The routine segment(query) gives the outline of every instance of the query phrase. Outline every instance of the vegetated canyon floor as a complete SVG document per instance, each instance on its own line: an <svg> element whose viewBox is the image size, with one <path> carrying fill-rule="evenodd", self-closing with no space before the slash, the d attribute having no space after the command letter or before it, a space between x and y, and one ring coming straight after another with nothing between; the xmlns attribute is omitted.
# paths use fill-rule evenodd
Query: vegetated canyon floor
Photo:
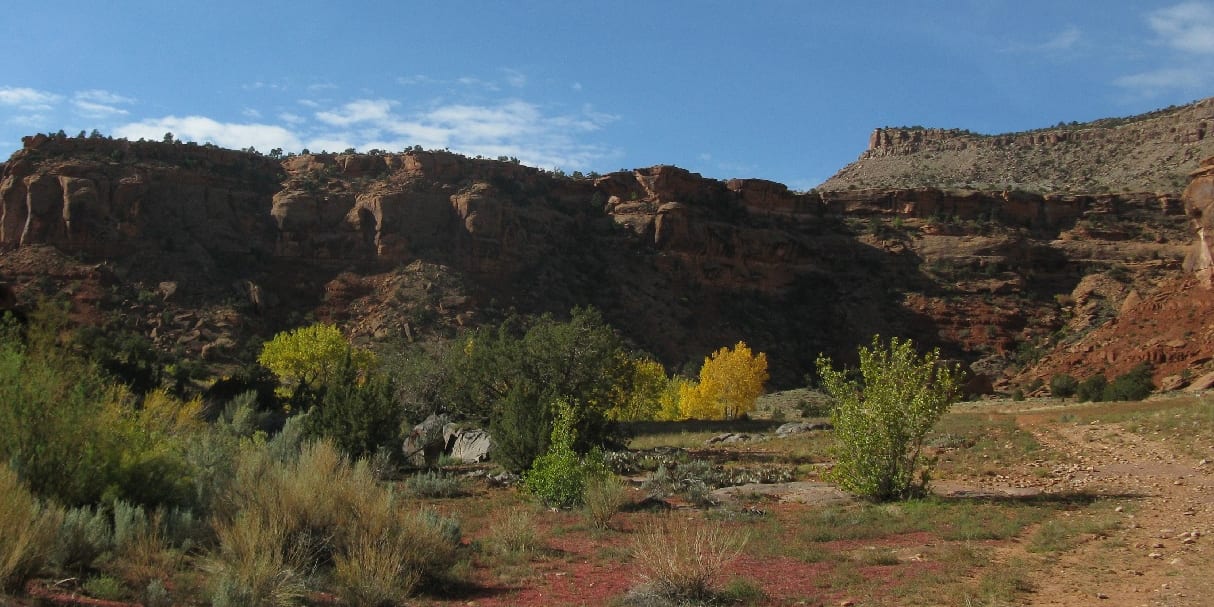
<svg viewBox="0 0 1214 607"><path fill-rule="evenodd" d="M469 564L465 592L419 598L422 605L658 605L636 598L639 580L631 549L643 530L658 521L683 520L726 528L750 538L740 556L714 582L724 591L719 604L800 605L1208 605L1214 595L1210 533L1214 532L1214 396L1171 395L1133 403L1077 403L1055 399L962 403L945 417L930 438L929 455L939 458L933 497L894 505L842 500L819 484L830 442L829 431L779 438L764 433L742 443L706 446L703 441L717 433L690 429L633 439L642 452L667 444L733 469L786 465L796 469L796 482L750 486L717 494L719 505L704 509L673 497L670 511L637 510L618 513L608 529L594 529L579 512L546 511L515 490L477 486L465 497L430 501L429 506L462 519L466 542L490 546L499 539L507 513L524 511L533 526L536 548L506 556L484 548ZM630 499L640 502L647 494L635 485Z"/></svg>

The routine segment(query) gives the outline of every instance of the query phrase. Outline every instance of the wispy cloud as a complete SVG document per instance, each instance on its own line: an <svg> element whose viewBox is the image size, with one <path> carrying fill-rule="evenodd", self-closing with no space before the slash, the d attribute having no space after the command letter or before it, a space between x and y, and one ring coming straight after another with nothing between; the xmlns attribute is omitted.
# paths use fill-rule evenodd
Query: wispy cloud
<svg viewBox="0 0 1214 607"><path fill-rule="evenodd" d="M598 131L618 118L586 106L576 113L548 113L540 105L516 99L489 104L443 104L410 114L395 113L395 104L384 99L365 99L348 102L333 110L317 112L314 117L324 126L341 128L324 132L305 139L310 150L336 150L351 147L362 150L375 149L399 150L416 144L431 149L447 148L461 153L491 157L512 156L533 166L587 169L598 160L614 156L615 152L603 146L581 141L578 136Z"/></svg>
<svg viewBox="0 0 1214 607"><path fill-rule="evenodd" d="M1149 25L1162 43L1177 50L1188 53L1210 54L1214 52L1214 7L1205 2L1187 2L1153 12L1148 17Z"/></svg>
<svg viewBox="0 0 1214 607"><path fill-rule="evenodd" d="M1069 26L1043 41L1027 43L1016 43L1006 47L1003 51L1017 53L1034 53L1055 54L1073 50L1082 42L1083 34L1079 27Z"/></svg>
<svg viewBox="0 0 1214 607"><path fill-rule="evenodd" d="M1114 78L1114 84L1138 97L1151 98L1172 91L1187 91L1196 94L1205 94L1214 82L1214 77L1208 68L1209 55L1214 54L1214 5L1208 2L1186 2L1151 12L1145 16L1146 25L1153 32L1157 45L1174 51L1169 55L1161 56L1158 60L1166 62L1166 66Z"/></svg>
<svg viewBox="0 0 1214 607"><path fill-rule="evenodd" d="M393 102L385 99L364 99L350 102L334 111L322 111L315 114L316 118L322 122L336 126L348 126L359 123L381 121L389 117Z"/></svg>
<svg viewBox="0 0 1214 607"><path fill-rule="evenodd" d="M1210 80L1209 74L1204 70L1193 68L1173 67L1175 68L1165 68L1119 77L1113 82L1119 86L1144 92L1157 91L1164 89L1196 89L1205 86Z"/></svg>
<svg viewBox="0 0 1214 607"><path fill-rule="evenodd" d="M72 105L77 113L86 118L101 119L111 118L128 115L130 111L118 106L133 104L135 100L106 90L93 89L75 92L72 101Z"/></svg>
<svg viewBox="0 0 1214 607"><path fill-rule="evenodd" d="M527 76L522 72L514 69L504 68L502 72L508 85L515 88L521 88L527 85Z"/></svg>
<svg viewBox="0 0 1214 607"><path fill-rule="evenodd" d="M303 146L296 134L280 126L255 123L228 123L201 116L167 117L153 118L119 126L114 131L115 136L130 139L145 139L158 140L171 131L178 139L213 143L222 147L237 148L254 147L265 152L274 148L297 150Z"/></svg>
<svg viewBox="0 0 1214 607"><path fill-rule="evenodd" d="M554 112L532 102L516 99L483 104L466 103L440 104L412 112L399 112L395 101L379 98L355 99L329 108L319 107L309 115L281 112L276 116L280 124L267 124L254 119L249 122L226 122L203 116L151 118L118 126L113 132L118 137L159 140L168 131L180 139L213 143L224 147L243 148L326 151L385 149L394 151L417 145L427 149L449 149L466 155L491 157L512 156L531 166L584 170L621 154L616 149L583 140L618 119L613 115L598 111L588 104L573 112Z"/></svg>
<svg viewBox="0 0 1214 607"><path fill-rule="evenodd" d="M1050 52L1071 50L1082 38L1082 33L1077 27L1071 26L1060 32L1050 39L1037 47L1040 51Z"/></svg>
<svg viewBox="0 0 1214 607"><path fill-rule="evenodd" d="M62 96L54 93L23 87L0 87L0 105L14 107L27 112L34 112L49 111L62 100Z"/></svg>

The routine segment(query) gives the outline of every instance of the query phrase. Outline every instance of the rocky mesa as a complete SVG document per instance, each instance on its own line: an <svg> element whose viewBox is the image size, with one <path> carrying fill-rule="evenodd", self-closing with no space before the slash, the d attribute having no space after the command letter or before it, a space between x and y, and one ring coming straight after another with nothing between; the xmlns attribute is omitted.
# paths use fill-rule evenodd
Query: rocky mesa
<svg viewBox="0 0 1214 607"><path fill-rule="evenodd" d="M514 312L566 314L573 305L593 305L636 346L657 355L672 371L695 365L711 350L742 340L770 355L774 387L800 385L818 352L844 358L874 333L905 335L967 363L988 387L1026 385L1057 368L1084 374L1113 364L1055 354L1079 350L1129 310L1193 275L1184 270L1199 206L1200 176L1187 193L1141 181L1110 191L925 186L827 189L798 194L777 183L756 179L714 180L669 165L574 178L507 162L418 149L397 153L300 155L278 158L191 144L35 135L4 165L0 185L0 276L7 308L25 310L41 297L67 295L79 320L141 335L162 349L188 354L218 367L250 361L258 342L278 330L313 320L335 321L359 342L444 340L464 327L497 321ZM1204 346L1156 358L1158 378L1201 372L1214 353ZM1192 146L1179 138L1175 161L1188 173L1197 168ZM1209 111L1208 100L1189 110Z"/></svg>

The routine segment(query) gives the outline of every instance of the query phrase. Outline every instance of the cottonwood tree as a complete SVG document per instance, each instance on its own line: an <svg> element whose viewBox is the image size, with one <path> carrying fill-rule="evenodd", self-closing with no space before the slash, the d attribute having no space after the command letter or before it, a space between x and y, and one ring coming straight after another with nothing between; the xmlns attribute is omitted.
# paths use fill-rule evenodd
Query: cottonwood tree
<svg viewBox="0 0 1214 607"><path fill-rule="evenodd" d="M834 368L828 358L820 356L815 363L823 386L836 401L831 416L835 434L835 463L830 476L846 490L879 501L909 498L920 494L926 488L931 465L921 457L925 436L959 396L960 369L941 364L938 349L919 357L912 341L893 338L887 344L874 335L871 347L859 347L860 377Z"/></svg>
<svg viewBox="0 0 1214 607"><path fill-rule="evenodd" d="M734 419L753 410L758 397L763 393L763 387L768 378L767 359L764 353L755 353L743 342L739 342L732 348L722 347L706 358L700 370L698 382L681 384L679 394L680 410L684 419Z"/></svg>

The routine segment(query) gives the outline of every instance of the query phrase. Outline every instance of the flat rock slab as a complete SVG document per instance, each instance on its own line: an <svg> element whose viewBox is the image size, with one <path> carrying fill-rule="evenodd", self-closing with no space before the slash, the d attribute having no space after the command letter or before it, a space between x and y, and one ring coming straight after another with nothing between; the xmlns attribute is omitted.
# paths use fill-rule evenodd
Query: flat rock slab
<svg viewBox="0 0 1214 607"><path fill-rule="evenodd" d="M850 503L856 501L855 497L827 483L804 481L764 484L754 483L717 489L710 494L712 498L721 501L737 501L752 496L775 497L778 501L820 505L833 505Z"/></svg>
<svg viewBox="0 0 1214 607"><path fill-rule="evenodd" d="M942 497L980 499L1019 499L1036 497L1044 493L1040 487L985 487L962 483L941 481L932 483L930 487L931 493Z"/></svg>

